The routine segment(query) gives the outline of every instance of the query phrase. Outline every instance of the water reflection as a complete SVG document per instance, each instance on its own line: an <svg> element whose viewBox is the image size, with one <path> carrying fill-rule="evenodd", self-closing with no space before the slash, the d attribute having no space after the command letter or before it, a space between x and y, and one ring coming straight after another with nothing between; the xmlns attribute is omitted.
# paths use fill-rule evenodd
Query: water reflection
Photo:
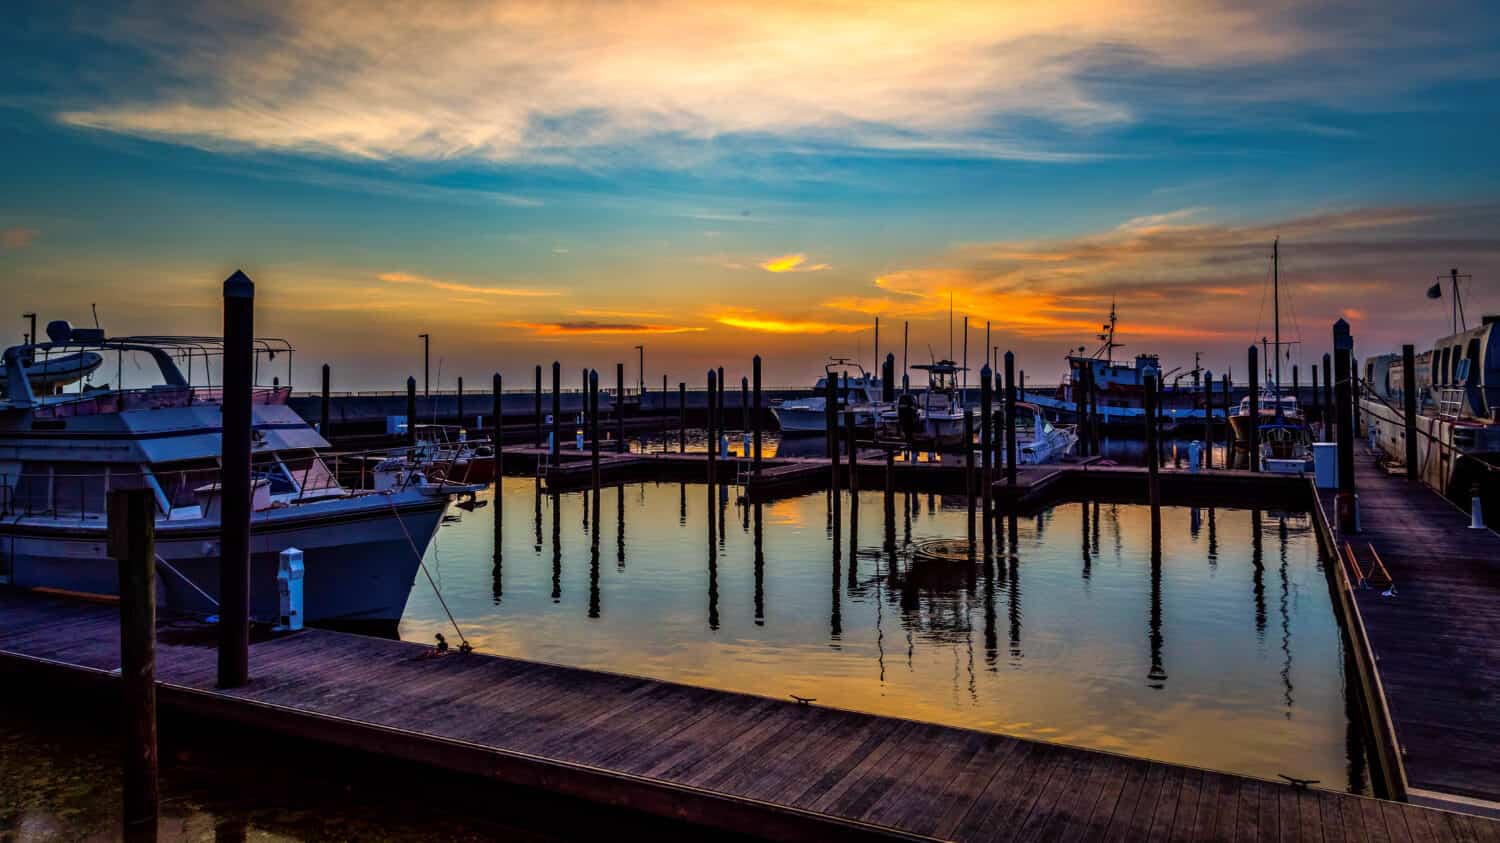
<svg viewBox="0 0 1500 843"><path fill-rule="evenodd" d="M441 529L433 549L444 554L445 595L479 648L775 696L795 691L831 705L1039 737L1256 775L1290 774L1364 787L1363 761L1351 761L1340 641L1312 538L1293 516L1220 508L1161 508L1094 502L1062 504L1033 518L1006 513L987 520L972 562L923 559L915 551L925 540L966 536L968 499L904 492L822 494L729 508L730 484L703 485L690 497L685 484L615 486L614 528L607 537L600 491L556 495L514 484L502 492L490 524L471 516ZM422 641L443 617L431 597L415 589L401 633ZM1265 517L1276 519L1277 582L1266 583ZM564 543L561 524L585 513L589 545ZM515 544L505 532L505 510L515 508L532 523ZM482 606L474 604L464 560L480 559ZM1262 647L1270 610L1280 625L1280 652ZM541 543L543 505L551 507L551 548ZM1220 527L1252 538L1249 543L1219 542ZM600 565L612 539L616 565ZM699 542L682 542L683 530L699 530ZM860 529L873 518L879 526L867 538ZM552 577L539 576L550 549Z"/></svg>

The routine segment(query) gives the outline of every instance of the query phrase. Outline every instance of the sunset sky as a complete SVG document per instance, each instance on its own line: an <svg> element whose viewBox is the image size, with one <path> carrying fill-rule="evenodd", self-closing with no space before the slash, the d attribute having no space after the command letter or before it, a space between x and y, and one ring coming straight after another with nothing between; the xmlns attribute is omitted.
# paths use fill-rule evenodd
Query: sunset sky
<svg viewBox="0 0 1500 843"><path fill-rule="evenodd" d="M947 354L949 302L972 322L976 360L986 319L1036 381L1056 380L1066 350L1088 344L1117 300L1125 352L1160 351L1170 369L1203 352L1206 366L1243 376L1246 345L1270 330L1270 242L1281 237L1284 333L1321 357L1334 318L1350 319L1362 354L1447 333L1448 304L1422 295L1451 266L1474 276L1464 291L1470 322L1500 310L1500 12L1493 3L1293 2L780 3L518 3L10 4L0 36L0 287L14 319L2 338L19 342L24 311L91 324L90 302L112 333L217 333L219 281L239 267L258 281L258 331L294 342L306 373L330 361L338 389L395 388L421 365L419 333L432 332L443 385L500 370L525 387L534 364L562 360L566 371L624 361L635 381L634 345L645 344L647 383L699 381L710 364L739 374L760 351L772 384L806 384L830 353L873 356L871 322L882 317L881 349L900 353L901 321L911 320L912 363Z"/></svg>

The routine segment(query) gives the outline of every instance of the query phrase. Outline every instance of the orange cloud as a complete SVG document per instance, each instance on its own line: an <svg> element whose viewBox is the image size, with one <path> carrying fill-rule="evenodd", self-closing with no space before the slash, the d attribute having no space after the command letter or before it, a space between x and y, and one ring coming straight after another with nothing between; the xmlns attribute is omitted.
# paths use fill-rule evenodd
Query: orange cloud
<svg viewBox="0 0 1500 843"><path fill-rule="evenodd" d="M755 313L735 312L711 317L720 324L743 330L779 334L820 334L861 331L867 329L869 325L794 319L782 319Z"/></svg>
<svg viewBox="0 0 1500 843"><path fill-rule="evenodd" d="M9 250L25 248L35 239L39 232L34 229L19 227L0 230L0 249Z"/></svg>
<svg viewBox="0 0 1500 843"><path fill-rule="evenodd" d="M389 283L424 285L441 291L479 295L503 297L553 297L563 295L565 291L527 288L492 287L452 282L404 272L388 272L377 275L378 279Z"/></svg>
<svg viewBox="0 0 1500 843"><path fill-rule="evenodd" d="M824 263L810 264L806 263L806 255L801 253L783 255L767 259L759 264L760 268L773 273L796 272L814 272L828 269L831 265Z"/></svg>

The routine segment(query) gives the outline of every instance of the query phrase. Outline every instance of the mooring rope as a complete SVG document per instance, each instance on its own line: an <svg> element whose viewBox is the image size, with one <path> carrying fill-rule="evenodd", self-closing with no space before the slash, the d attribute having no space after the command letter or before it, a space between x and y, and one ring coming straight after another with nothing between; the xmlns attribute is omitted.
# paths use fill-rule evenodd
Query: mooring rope
<svg viewBox="0 0 1500 843"><path fill-rule="evenodd" d="M421 568L461 642L460 652L468 652L473 649L462 632L455 618L417 548L414 540L401 517L393 496L387 492L387 500L392 509L414 555L417 559Z"/></svg>

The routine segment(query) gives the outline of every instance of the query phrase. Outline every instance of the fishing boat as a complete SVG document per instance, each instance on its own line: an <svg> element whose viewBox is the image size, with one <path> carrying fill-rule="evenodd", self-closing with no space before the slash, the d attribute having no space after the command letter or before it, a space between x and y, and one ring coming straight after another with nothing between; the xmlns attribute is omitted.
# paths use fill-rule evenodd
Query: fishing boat
<svg viewBox="0 0 1500 843"><path fill-rule="evenodd" d="M1414 355L1416 458L1418 476L1431 487L1454 499L1467 500L1475 483L1489 490L1495 487L1496 466L1500 466L1500 315L1484 315L1478 327L1469 328L1463 318L1457 270L1452 271L1453 322L1449 333L1417 347L1422 350ZM1404 464L1407 458L1404 412L1406 371L1401 355L1392 353L1366 358L1359 398L1359 411L1370 441L1394 462ZM1429 298L1441 298L1441 284L1427 290Z"/></svg>
<svg viewBox="0 0 1500 843"><path fill-rule="evenodd" d="M1274 341L1261 340L1267 349L1262 362L1267 364L1266 381L1256 396L1256 407L1252 411L1250 395L1244 396L1229 418L1239 448L1248 449L1253 428L1260 450L1260 460L1266 471L1300 473L1310 467L1312 460L1312 436L1295 395L1281 393L1281 364L1283 343L1281 339L1279 301L1279 240L1273 242L1272 268Z"/></svg>
<svg viewBox="0 0 1500 843"><path fill-rule="evenodd" d="M935 450L962 445L964 438L964 411L960 400L958 376L967 369L950 360L941 360L928 364L918 364L911 367L928 373L928 385L922 394L905 393L898 398L895 408L882 412L879 417L879 433L884 438L908 443L912 447Z"/></svg>
<svg viewBox="0 0 1500 843"><path fill-rule="evenodd" d="M106 337L97 329L77 330L61 320L48 325L48 342L31 342L3 351L7 391L0 411L0 585L108 595L117 593L117 566L106 550L106 496L113 489L148 488L155 496L158 601L165 608L212 614L218 609L223 388L193 384L178 363L207 378L224 351L221 339L204 337ZM480 489L410 472L399 485L379 491L344 488L336 467L319 452L329 444L286 404L291 390L274 379L271 386L257 385L252 392L251 614L254 618L273 619L278 615L277 565L280 552L294 547L304 552L304 620L393 622L401 618L421 560L453 497ZM60 394L35 394L27 363L56 354L83 351L155 363L154 383L140 388L80 388ZM255 340L257 379L277 357L285 358L289 383L292 347L283 340Z"/></svg>
<svg viewBox="0 0 1500 843"><path fill-rule="evenodd" d="M843 358L833 358L825 366L825 374L817 380L809 397L774 404L770 409L784 434L824 434L827 430L827 390L830 379L834 382L838 398L837 407L840 414L849 411L854 411L856 426L867 430L874 427L880 414L892 406L882 401L882 385L879 379L868 374L858 362Z"/></svg>
<svg viewBox="0 0 1500 843"><path fill-rule="evenodd" d="M1156 373L1161 425L1170 428L1178 422L1194 419L1202 421L1205 416L1201 401L1201 367L1186 371L1179 367L1164 371L1158 355L1149 353L1136 354L1133 359L1116 359L1115 351L1126 346L1116 340L1117 312L1113 303L1108 318L1097 337L1100 344L1092 353L1081 345L1065 357L1067 369L1059 386L1051 392L1027 392L1026 398L1060 418L1077 420L1076 415L1087 384L1092 382L1100 425L1107 427L1139 427L1145 424L1145 380L1147 373Z"/></svg>
<svg viewBox="0 0 1500 843"><path fill-rule="evenodd" d="M490 441L470 441L466 429L455 425L419 424L414 427L415 445L388 453L374 467L378 488L401 482L400 478L414 471L422 473L428 480L447 480L463 484L489 485L496 477L496 456Z"/></svg>

